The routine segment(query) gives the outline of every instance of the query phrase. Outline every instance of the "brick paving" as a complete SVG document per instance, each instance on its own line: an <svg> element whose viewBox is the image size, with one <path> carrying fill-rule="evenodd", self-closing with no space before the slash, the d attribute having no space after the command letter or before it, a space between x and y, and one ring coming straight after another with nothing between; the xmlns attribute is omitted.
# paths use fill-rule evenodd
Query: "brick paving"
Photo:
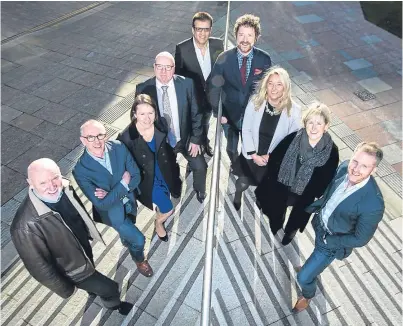
<svg viewBox="0 0 403 326"><path fill-rule="evenodd" d="M3 321L5 325L65 325L170 324L175 325L196 324L200 314L200 303L203 243L203 212L189 189L185 189L180 204L180 214L173 216L169 223L170 237L169 250L156 242L152 227L146 222L141 227L149 240L149 253L156 270L155 278L146 281L132 272L133 266L113 230L101 226L108 248L93 247L100 270L123 283L122 293L137 304L132 316L125 319L100 309L99 299L87 303L86 295L79 291L71 300L61 300L31 279L23 268L10 241L9 228L14 214L26 191L26 166L35 158L46 156L58 161L67 176L83 148L79 145L78 132L80 124L90 118L98 118L107 124L108 134L112 137L126 125L135 85L153 75L152 62L156 53L163 50L173 51L176 43L190 36L189 20L195 11L206 10L215 17L214 35L220 37L224 33L226 6L216 2L117 2L108 3L42 31L19 38L2 46L1 92L2 180L2 299ZM227 227L219 234L214 271L223 284L216 286L213 298L214 318L219 325L234 324L242 325L261 324L343 325L394 324L401 320L401 231L402 140L401 123L402 113L401 40L364 20L358 2L232 2L231 26L239 15L250 12L259 15L262 21L262 36L257 45L269 52L274 63L286 68L292 77L294 100L303 105L317 99L328 105L334 113L330 133L339 147L341 159L348 158L356 144L362 140L377 140L385 151L385 159L377 170L376 178L385 197L387 212L374 240L367 247L357 251L347 262L340 262L323 275L322 303L314 302L315 309L296 317L287 310L292 301L294 276L283 266L280 272L280 284L273 278L271 261L292 266L299 259L305 260L312 246L312 229L308 230L291 248L281 248L277 240L269 236L261 215L254 213L252 192L245 194L245 206L239 222L232 207L233 180L227 178L227 158L223 157L220 207L223 214L218 223ZM33 14L33 3L26 7L2 4L2 30L18 32L4 17L14 17L17 21ZM58 10L49 10L24 28L79 8L83 3L72 4L73 8L62 2ZM353 93L366 91L373 94L373 99L364 102ZM258 288L263 289L261 307L253 299ZM147 222L151 213L142 211L138 217ZM239 253L249 270L239 264L235 252ZM195 249L193 254L185 250L188 245Z"/></svg>

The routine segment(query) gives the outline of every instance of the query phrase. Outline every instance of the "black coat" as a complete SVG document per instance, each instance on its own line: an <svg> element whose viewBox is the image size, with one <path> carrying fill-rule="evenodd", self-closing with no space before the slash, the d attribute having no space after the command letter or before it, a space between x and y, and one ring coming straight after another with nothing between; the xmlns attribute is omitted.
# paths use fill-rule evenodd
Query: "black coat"
<svg viewBox="0 0 403 326"><path fill-rule="evenodd" d="M197 101L194 84L192 79L177 75L174 75L173 78L178 105L178 111L181 141L188 149L188 143L191 142L198 145L202 144L202 114L199 108ZM153 99L157 107L157 115L161 118L156 85L156 77L152 77L144 82L137 85L136 88L136 96L140 94L147 94ZM132 118L133 114L133 110L132 108L130 117Z"/></svg>
<svg viewBox="0 0 403 326"><path fill-rule="evenodd" d="M287 150L297 133L296 131L284 138L270 155L267 167L267 173L259 186L255 189L256 198L260 203L262 211L270 220L274 224L282 220L287 208L287 201L289 192L288 187L277 180L281 164ZM310 180L301 195L296 195L296 199L287 224L287 229L292 230L299 229L302 233L309 220L310 214L305 212L305 208L309 205L314 202L315 198L321 197L334 176L338 165L339 159L338 148L334 142L328 161L322 167L315 167Z"/></svg>
<svg viewBox="0 0 403 326"><path fill-rule="evenodd" d="M124 131L118 135L117 139L126 145L130 152L133 156L141 172L141 181L139 187L141 193L138 199L143 205L151 209L153 208L152 193L154 183L155 165L155 154L152 152L147 143L139 133L134 123L131 123ZM176 197L180 195L181 189L181 183L179 166L176 161L176 157L171 146L166 142L167 134L165 127L160 123L156 122L154 125L154 135L156 143L156 156L159 167L171 194Z"/></svg>
<svg viewBox="0 0 403 326"><path fill-rule="evenodd" d="M175 70L176 74L191 78L194 82L200 109L203 112L211 112L211 107L209 103L205 92L207 83L204 78L200 65L198 61L192 37L176 45L175 56ZM220 38L209 37L209 50L211 65L212 68L218 56L223 50L223 42ZM211 72L207 80L211 77Z"/></svg>

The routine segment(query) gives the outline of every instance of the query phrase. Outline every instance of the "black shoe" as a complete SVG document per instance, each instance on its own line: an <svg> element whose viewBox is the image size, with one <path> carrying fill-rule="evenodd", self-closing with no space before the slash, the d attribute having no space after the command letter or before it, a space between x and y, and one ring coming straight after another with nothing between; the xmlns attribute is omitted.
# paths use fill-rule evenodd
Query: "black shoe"
<svg viewBox="0 0 403 326"><path fill-rule="evenodd" d="M136 216L130 213L125 214L127 215L127 216L133 223L134 225L136 222Z"/></svg>
<svg viewBox="0 0 403 326"><path fill-rule="evenodd" d="M159 239L162 241L167 242L168 240L168 234L166 233L167 234L163 237L162 237L157 234Z"/></svg>
<svg viewBox="0 0 403 326"><path fill-rule="evenodd" d="M89 298L95 298L97 295L95 293L87 291Z"/></svg>
<svg viewBox="0 0 403 326"><path fill-rule="evenodd" d="M210 157L213 157L214 154L212 149L208 144L205 149L205 153Z"/></svg>
<svg viewBox="0 0 403 326"><path fill-rule="evenodd" d="M132 308L133 308L133 304L132 304L128 302L123 301L119 304L120 305L114 308L110 308L113 310L118 310L118 312L122 315L128 315Z"/></svg>
<svg viewBox="0 0 403 326"><path fill-rule="evenodd" d="M196 191L196 195L197 199L200 203L203 203L206 197L206 193L203 192L203 193L199 191Z"/></svg>
<svg viewBox="0 0 403 326"><path fill-rule="evenodd" d="M233 204L236 211L239 211L241 206L241 202L235 201L234 199Z"/></svg>
<svg viewBox="0 0 403 326"><path fill-rule="evenodd" d="M182 193L174 194L176 193L171 193L171 197L176 199L180 198L181 194Z"/></svg>
<svg viewBox="0 0 403 326"><path fill-rule="evenodd" d="M295 231L289 232L285 232L284 236L282 240L282 244L285 246L289 244L293 239L297 231L296 229Z"/></svg>

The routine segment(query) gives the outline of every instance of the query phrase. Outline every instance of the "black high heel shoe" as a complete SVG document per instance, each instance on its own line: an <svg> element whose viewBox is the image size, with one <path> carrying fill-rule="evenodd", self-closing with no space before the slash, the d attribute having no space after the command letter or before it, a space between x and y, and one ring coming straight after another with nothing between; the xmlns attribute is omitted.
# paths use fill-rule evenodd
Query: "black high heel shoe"
<svg viewBox="0 0 403 326"><path fill-rule="evenodd" d="M167 242L168 240L168 234L166 231L166 235L162 237L159 235L158 234L156 230L155 230L159 239L162 241ZM156 227L156 220L155 222L155 229Z"/></svg>

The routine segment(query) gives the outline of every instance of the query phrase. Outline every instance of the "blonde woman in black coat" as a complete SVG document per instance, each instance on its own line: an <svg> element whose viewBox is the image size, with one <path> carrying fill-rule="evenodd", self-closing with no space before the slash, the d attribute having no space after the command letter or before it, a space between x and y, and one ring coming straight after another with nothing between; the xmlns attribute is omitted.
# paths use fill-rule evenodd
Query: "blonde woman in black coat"
<svg viewBox="0 0 403 326"><path fill-rule="evenodd" d="M271 231L274 235L283 227L287 206L293 206L284 231L283 245L289 245L299 228L302 233L309 220L310 214L305 212L305 208L322 195L335 174L339 160L338 148L327 131L330 125L330 111L324 104L316 103L304 114L303 123L304 128L292 133L283 139L272 153L267 166L267 173L255 191L257 204L261 208L263 213L269 217Z"/></svg>
<svg viewBox="0 0 403 326"><path fill-rule="evenodd" d="M167 142L167 130L165 118L158 118L156 112L156 106L150 96L145 94L139 94L135 99L132 109L133 115L133 119L130 125L116 138L125 144L133 156L141 172L141 176L139 200L142 204L150 209L153 209L153 203L156 206L157 214L155 225L157 235L163 241L168 241L168 235L163 224L166 220L173 212L173 207L170 197L179 198L181 191L181 183L179 167L176 161L176 157L171 146Z"/></svg>

